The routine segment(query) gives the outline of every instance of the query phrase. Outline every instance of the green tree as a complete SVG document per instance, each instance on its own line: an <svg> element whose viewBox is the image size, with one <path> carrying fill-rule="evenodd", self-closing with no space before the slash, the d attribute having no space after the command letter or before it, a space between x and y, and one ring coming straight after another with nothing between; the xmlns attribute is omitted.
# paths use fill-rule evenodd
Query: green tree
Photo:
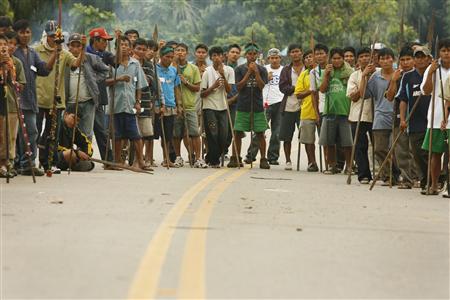
<svg viewBox="0 0 450 300"><path fill-rule="evenodd" d="M90 29L101 26L106 28L111 29L113 23L116 17L115 13L108 11L102 11L98 8L94 7L90 5L86 6L80 3L74 4L69 13L69 16L73 18L73 24L72 32L86 33Z"/></svg>
<svg viewBox="0 0 450 300"><path fill-rule="evenodd" d="M8 0L0 0L0 15L3 16L7 16L12 19L13 19L14 15L14 11L12 9Z"/></svg>

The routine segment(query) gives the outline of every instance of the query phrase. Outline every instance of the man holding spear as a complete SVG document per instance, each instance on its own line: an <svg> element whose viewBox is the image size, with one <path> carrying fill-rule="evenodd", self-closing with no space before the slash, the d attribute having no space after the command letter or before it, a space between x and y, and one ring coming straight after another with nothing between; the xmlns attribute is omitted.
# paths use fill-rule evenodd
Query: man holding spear
<svg viewBox="0 0 450 300"><path fill-rule="evenodd" d="M241 148L241 144L244 132L255 132L256 136L259 140L259 144L261 157L260 164L260 169L271 169L266 157L266 143L264 133L268 126L264 113L262 91L265 85L268 81L268 74L265 68L256 64L256 60L260 51L259 47L253 41L244 47L247 63L239 66L235 70L235 77L237 84L238 96L236 118L234 126L236 141L236 149L233 149L233 154L227 167L231 168L235 168L242 165L240 154Z"/></svg>

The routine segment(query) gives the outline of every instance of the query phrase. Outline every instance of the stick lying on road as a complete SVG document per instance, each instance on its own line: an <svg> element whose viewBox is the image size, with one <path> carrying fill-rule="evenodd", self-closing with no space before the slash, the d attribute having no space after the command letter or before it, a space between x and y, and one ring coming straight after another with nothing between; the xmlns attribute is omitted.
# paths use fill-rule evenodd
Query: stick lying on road
<svg viewBox="0 0 450 300"><path fill-rule="evenodd" d="M144 173L153 175L153 172L125 165L113 162L106 161L98 159L92 158L91 158L88 160L95 162L103 164L112 166L118 168L128 170L139 173Z"/></svg>

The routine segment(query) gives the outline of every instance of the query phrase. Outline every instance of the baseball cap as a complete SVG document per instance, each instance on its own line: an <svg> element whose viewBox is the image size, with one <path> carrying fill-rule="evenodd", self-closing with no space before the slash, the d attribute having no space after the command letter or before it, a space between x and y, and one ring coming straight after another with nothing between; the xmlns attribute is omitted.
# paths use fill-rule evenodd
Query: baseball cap
<svg viewBox="0 0 450 300"><path fill-rule="evenodd" d="M431 56L431 53L429 49L425 46L417 46L414 51L413 54L415 57L417 53L422 53L426 56Z"/></svg>
<svg viewBox="0 0 450 300"><path fill-rule="evenodd" d="M79 42L80 42L80 44L82 39L80 34L78 33L73 33L69 36L68 43L69 44L73 42Z"/></svg>
<svg viewBox="0 0 450 300"><path fill-rule="evenodd" d="M381 43L374 43L376 44L372 45L374 50L380 50L386 47L385 44Z"/></svg>
<svg viewBox="0 0 450 300"><path fill-rule="evenodd" d="M46 23L45 27L45 31L48 36L55 35L56 33L57 27L58 25L56 21L54 20L50 20Z"/></svg>
<svg viewBox="0 0 450 300"><path fill-rule="evenodd" d="M113 38L108 34L104 28L100 27L101 28L95 28L90 31L89 34L90 37L93 38L97 37L102 38L108 40L112 40Z"/></svg>
<svg viewBox="0 0 450 300"><path fill-rule="evenodd" d="M281 58L281 53L279 49L275 48L271 48L268 52L268 56L267 54L268 57L273 56L280 56Z"/></svg>

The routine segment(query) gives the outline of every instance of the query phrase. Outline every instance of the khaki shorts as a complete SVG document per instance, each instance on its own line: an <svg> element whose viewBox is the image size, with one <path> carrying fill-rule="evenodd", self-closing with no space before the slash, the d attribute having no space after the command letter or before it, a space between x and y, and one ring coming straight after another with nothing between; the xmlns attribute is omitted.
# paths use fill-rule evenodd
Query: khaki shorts
<svg viewBox="0 0 450 300"><path fill-rule="evenodd" d="M140 133L141 133L142 137L150 137L154 136L153 119L154 118L148 117L138 117L138 125Z"/></svg>
<svg viewBox="0 0 450 300"><path fill-rule="evenodd" d="M186 119L187 129L190 137L196 137L200 135L199 130L199 125L198 116L196 111L186 111L185 114L180 116L176 116L175 118L173 136L176 138L182 138L185 134L185 124L184 115L185 115Z"/></svg>
<svg viewBox="0 0 450 300"><path fill-rule="evenodd" d="M316 124L315 120L301 120L300 123L300 132L301 130L300 137L300 143L305 144L313 144L315 143L316 131Z"/></svg>

